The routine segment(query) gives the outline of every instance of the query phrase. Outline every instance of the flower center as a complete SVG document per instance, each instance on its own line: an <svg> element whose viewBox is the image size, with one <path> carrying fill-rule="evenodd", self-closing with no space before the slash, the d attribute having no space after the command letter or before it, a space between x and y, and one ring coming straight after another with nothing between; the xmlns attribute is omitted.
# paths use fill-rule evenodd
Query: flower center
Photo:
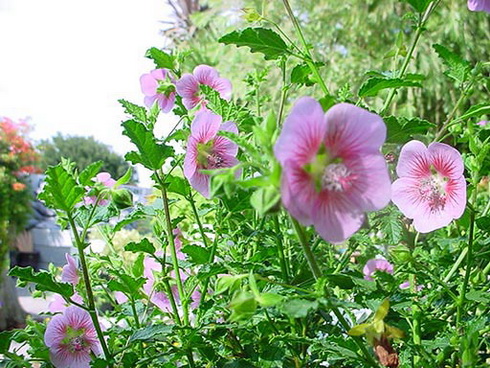
<svg viewBox="0 0 490 368"><path fill-rule="evenodd" d="M71 339L70 344L70 350L73 352L78 352L84 350L86 344L83 338L79 336Z"/></svg>
<svg viewBox="0 0 490 368"><path fill-rule="evenodd" d="M213 151L214 141L210 141L206 143L199 143L197 147L198 154L197 157L197 161L202 168L207 168L211 169L223 167L224 161L222 157L219 153Z"/></svg>
<svg viewBox="0 0 490 368"><path fill-rule="evenodd" d="M431 212L436 212L444 209L446 200L446 185L448 178L436 173L427 178L421 180L421 184L419 188L419 193L421 197L424 201L428 202Z"/></svg>
<svg viewBox="0 0 490 368"><path fill-rule="evenodd" d="M342 192L349 188L351 184L352 174L348 168L342 163L333 163L326 166L321 177L321 188L324 189L337 192Z"/></svg>

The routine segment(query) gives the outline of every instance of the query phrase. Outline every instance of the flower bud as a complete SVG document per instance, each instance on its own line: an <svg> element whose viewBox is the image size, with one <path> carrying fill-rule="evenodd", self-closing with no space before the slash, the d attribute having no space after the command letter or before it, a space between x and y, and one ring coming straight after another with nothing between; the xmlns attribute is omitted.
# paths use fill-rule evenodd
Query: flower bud
<svg viewBox="0 0 490 368"><path fill-rule="evenodd" d="M115 189L111 191L111 194L112 200L115 206L119 209L124 209L132 206L133 204L133 195L129 190L125 189Z"/></svg>

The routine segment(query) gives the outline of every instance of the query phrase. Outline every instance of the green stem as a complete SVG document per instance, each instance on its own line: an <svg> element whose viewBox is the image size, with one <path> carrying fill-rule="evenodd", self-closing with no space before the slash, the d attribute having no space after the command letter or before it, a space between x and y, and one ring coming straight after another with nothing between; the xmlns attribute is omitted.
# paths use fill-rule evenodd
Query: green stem
<svg viewBox="0 0 490 368"><path fill-rule="evenodd" d="M167 237L170 242L170 249L173 267L177 284L178 291L180 300L183 308L183 313L184 325L187 326L189 325L189 319L188 300L186 300L182 281L179 268L174 236L173 232L173 228L172 224L168 201L168 197L166 189L165 184L161 177L161 173L155 170L155 176L159 183L161 191L163 204L164 206L165 219L167 230Z"/></svg>
<svg viewBox="0 0 490 368"><path fill-rule="evenodd" d="M296 220L291 217L291 221L294 227L301 244L311 270L316 280L322 277L322 273L310 248L309 243L303 228ZM331 300L331 295L326 287L324 290L328 306L336 316L345 331L349 331L350 327L348 323L338 308L338 307L333 304ZM379 367L360 338L356 336L350 337L353 339L364 356L365 360L370 366Z"/></svg>
<svg viewBox="0 0 490 368"><path fill-rule="evenodd" d="M289 16L299 36L301 42L305 48L305 52L308 57L309 58L305 60L321 87L324 94L326 95L330 95L329 91L319 72L317 67L314 61L308 45L304 37L301 27L294 14L289 3L289 0L283 0L284 5Z"/></svg>
<svg viewBox="0 0 490 368"><path fill-rule="evenodd" d="M276 244L277 246L280 263L281 269L283 275L283 279L288 283L289 282L289 278L288 265L287 264L283 246L278 217L278 215L273 217L274 223Z"/></svg>
<svg viewBox="0 0 490 368"><path fill-rule="evenodd" d="M419 40L422 33L425 29L426 23L430 15L441 1L439 0L432 2L427 9L424 14L419 20L414 38L407 54L405 57L404 62L400 71L397 77L402 79L408 68L409 64ZM395 95L396 95L397 89L392 89L382 109L380 114L384 115L388 109Z"/></svg>
<svg viewBox="0 0 490 368"><path fill-rule="evenodd" d="M288 90L289 89L287 85L286 84L286 60L282 58L281 63L281 69L283 84L281 91L281 96L280 101L279 110L277 118L277 125L278 129L281 126L282 118L284 112L284 108L287 96Z"/></svg>
<svg viewBox="0 0 490 368"><path fill-rule="evenodd" d="M468 284L472 266L473 258L474 229L475 221L475 211L472 210L470 214L470 220L469 235L467 251L465 276L463 282L461 289L460 297L458 301L457 307L456 326L456 330L460 327L462 315L463 314L466 294ZM473 179L473 188L472 203L476 203L476 196L477 192L476 185L477 181Z"/></svg>
<svg viewBox="0 0 490 368"><path fill-rule="evenodd" d="M80 237L77 230L73 217L71 213L67 213L68 221L72 230L79 255L84 283L87 295L88 305L88 311L90 315L96 331L97 335L102 347L105 357L108 362L109 367L112 367L112 363L110 363L112 357L107 346L98 318L97 313L95 307L95 303L89 275L88 268L84 252L84 243ZM97 205L95 203L94 207Z"/></svg>

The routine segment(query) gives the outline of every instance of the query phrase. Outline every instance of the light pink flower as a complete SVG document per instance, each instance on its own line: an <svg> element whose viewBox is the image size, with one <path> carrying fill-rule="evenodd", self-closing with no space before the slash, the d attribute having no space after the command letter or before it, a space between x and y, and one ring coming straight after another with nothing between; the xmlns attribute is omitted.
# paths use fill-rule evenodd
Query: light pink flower
<svg viewBox="0 0 490 368"><path fill-rule="evenodd" d="M122 304L128 301L128 297L122 292L120 291L116 291L114 294L116 301L118 304Z"/></svg>
<svg viewBox="0 0 490 368"><path fill-rule="evenodd" d="M487 126L490 122L488 121L481 121L476 124L478 125L482 127L483 127Z"/></svg>
<svg viewBox="0 0 490 368"><path fill-rule="evenodd" d="M238 146L233 142L221 136L217 135L218 131L225 131L237 134L238 130L235 123L229 121L222 124L222 120L221 116L214 114L208 110L202 110L197 113L195 118L191 125L191 134L188 140L187 146L187 150L184 162L184 174L192 186L205 197L209 199L210 176L200 171L232 167L239 163L236 157L238 150Z"/></svg>
<svg viewBox="0 0 490 368"><path fill-rule="evenodd" d="M405 289L409 289L411 286L410 280L409 282L408 280L399 285L399 288L403 290ZM424 285L416 285L416 290L417 292L421 291L424 287Z"/></svg>
<svg viewBox="0 0 490 368"><path fill-rule="evenodd" d="M468 6L469 10L474 11L484 11L490 13L490 0L468 0Z"/></svg>
<svg viewBox="0 0 490 368"><path fill-rule="evenodd" d="M219 73L213 68L207 65L199 65L194 69L193 74L184 74L178 82L177 80L176 87L177 92L182 98L182 102L187 109L191 109L198 105L202 100L204 103L200 90L200 85L207 85L219 92L221 99L230 100L232 88L231 83L228 79L219 77Z"/></svg>
<svg viewBox="0 0 490 368"><path fill-rule="evenodd" d="M386 137L386 126L379 116L353 105L345 103L334 105L325 115L320 104L310 97L303 97L296 102L285 122L283 128L274 148L274 152L283 169L281 188L283 204L294 217L304 225L314 225L318 233L326 240L332 242L342 242L359 229L364 221L365 212L378 210L386 206L390 199L390 181L385 160L379 150Z"/></svg>
<svg viewBox="0 0 490 368"><path fill-rule="evenodd" d="M88 312L76 306L70 306L61 314L55 315L49 323L44 336L45 345L49 348L51 361L56 368L89 368L91 359L91 353L97 355L101 354L101 347L94 327Z"/></svg>
<svg viewBox="0 0 490 368"><path fill-rule="evenodd" d="M115 184L116 180L112 179L110 174L106 172L101 172L94 177L93 181L94 181L96 185L98 184L108 188L112 188ZM84 204L87 205L92 205L96 203L97 201L97 196L92 195L94 196L90 196L84 197ZM103 206L108 204L110 202L106 199L100 199L98 203L98 204Z"/></svg>
<svg viewBox="0 0 490 368"><path fill-rule="evenodd" d="M65 301L65 300L62 296L58 294L54 294L48 306L48 308L49 312L54 313L62 312L68 308L71 304ZM76 293L70 298L75 302L80 304L84 302L83 301L82 297L77 293Z"/></svg>
<svg viewBox="0 0 490 368"><path fill-rule="evenodd" d="M175 102L175 87L173 86L174 80L170 75L170 71L166 69L156 69L147 74L143 74L140 78L141 89L144 95L145 95L144 102L147 107L152 107L156 100L162 112L166 113L172 110Z"/></svg>
<svg viewBox="0 0 490 368"><path fill-rule="evenodd" d="M463 173L464 167L461 155L457 150L443 143L432 143L427 147L421 142L413 140L404 145L401 151L396 171L399 178L392 184L392 200L405 216L414 220L413 225L418 232L425 233L447 226L452 220L461 217L466 205L466 183Z"/></svg>
<svg viewBox="0 0 490 368"><path fill-rule="evenodd" d="M364 279L372 281L374 280L372 276L376 273L375 272L381 271L393 274L394 269L392 264L389 263L386 259L382 258L376 258L367 261L363 269Z"/></svg>
<svg viewBox="0 0 490 368"><path fill-rule="evenodd" d="M77 263L75 259L70 254L66 253L65 256L67 263L67 264L63 266L62 271L61 278L63 282L72 283L70 284L77 285L79 281L79 273Z"/></svg>

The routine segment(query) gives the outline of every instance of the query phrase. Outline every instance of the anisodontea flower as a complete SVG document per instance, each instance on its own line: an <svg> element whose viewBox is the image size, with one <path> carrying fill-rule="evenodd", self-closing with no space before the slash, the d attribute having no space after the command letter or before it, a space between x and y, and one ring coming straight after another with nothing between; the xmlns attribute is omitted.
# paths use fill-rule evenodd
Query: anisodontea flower
<svg viewBox="0 0 490 368"><path fill-rule="evenodd" d="M461 155L455 148L443 143L431 143L427 148L422 142L414 140L404 145L401 151L396 171L399 178L392 184L392 200L404 215L413 220L414 227L418 232L425 233L447 226L453 219L457 219L462 216L466 205L466 183L463 173L464 167Z"/></svg>
<svg viewBox="0 0 490 368"><path fill-rule="evenodd" d="M374 280L372 276L378 271L386 272L392 274L393 274L394 270L394 269L393 265L383 258L376 258L367 261L363 269L364 279L372 281Z"/></svg>
<svg viewBox="0 0 490 368"><path fill-rule="evenodd" d="M172 110L175 102L175 97L176 93L173 79L170 75L170 71L166 69L156 69L147 74L143 74L140 78L141 89L144 95L145 95L144 102L147 107L152 107L156 100L162 112L166 113Z"/></svg>
<svg viewBox="0 0 490 368"><path fill-rule="evenodd" d="M54 313L62 312L66 310L71 304L66 301L60 294L54 294L48 305L48 308L49 312ZM70 298L75 302L80 304L84 302L83 301L82 297L77 293L76 293Z"/></svg>
<svg viewBox="0 0 490 368"><path fill-rule="evenodd" d="M200 85L206 85L219 92L221 98L229 101L231 97L232 87L231 83L228 79L220 77L218 72L214 68L207 65L199 65L194 69L193 74L186 73L176 83L176 91L182 98L182 102L187 109L191 109L197 106L203 100L200 89Z"/></svg>
<svg viewBox="0 0 490 368"><path fill-rule="evenodd" d="M229 121L222 124L222 120L221 116L214 114L208 110L202 110L197 113L195 118L191 125L191 133L187 145L187 150L184 162L184 174L192 186L206 198L210 198L210 176L200 171L232 167L239 163L236 157L238 151L238 147L235 143L224 137L217 135L218 131L225 131L237 134L238 130L235 123Z"/></svg>
<svg viewBox="0 0 490 368"><path fill-rule="evenodd" d="M101 347L92 321L88 312L76 306L70 306L61 314L55 315L48 324L46 330L44 337L45 344L49 348L51 361L56 368L89 368L91 359L91 353L97 355L101 354Z"/></svg>
<svg viewBox="0 0 490 368"><path fill-rule="evenodd" d="M111 177L110 173L104 172L100 172L102 173L97 174L93 179L96 185L99 184L103 186L109 188L111 188L116 184L116 180L115 180ZM92 205L96 203L97 201L97 197L93 195L92 196L88 196L84 197L84 201L83 199L85 205ZM108 204L110 202L106 199L102 198L103 199L99 199L98 205L102 205L103 206Z"/></svg>
<svg viewBox="0 0 490 368"><path fill-rule="evenodd" d="M484 11L490 13L490 0L468 0L468 6L469 10L474 11Z"/></svg>
<svg viewBox="0 0 490 368"><path fill-rule="evenodd" d="M71 255L67 253L65 256L67 263L67 264L63 266L62 271L61 278L63 282L65 282L73 284L73 285L77 285L79 281L79 273L77 263L75 259Z"/></svg>
<svg viewBox="0 0 490 368"><path fill-rule="evenodd" d="M386 127L382 119L377 115L354 105L344 103L335 105L325 114L317 101L309 97L303 97L296 102L285 122L283 128L274 148L274 153L283 168L281 190L283 203L292 216L305 225L314 225L316 230L325 240L336 243L344 241L360 228L364 220L365 212L378 210L386 206L390 199L390 181L385 160L379 149L386 138Z"/></svg>

